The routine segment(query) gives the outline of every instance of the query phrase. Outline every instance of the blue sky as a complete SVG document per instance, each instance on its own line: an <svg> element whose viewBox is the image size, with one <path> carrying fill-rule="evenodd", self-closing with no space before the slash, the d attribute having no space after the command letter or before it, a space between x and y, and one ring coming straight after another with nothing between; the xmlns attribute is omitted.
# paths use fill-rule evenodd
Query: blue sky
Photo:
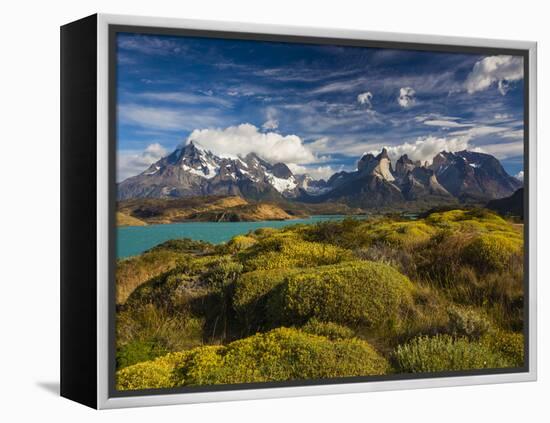
<svg viewBox="0 0 550 423"><path fill-rule="evenodd" d="M317 178L326 177L339 170L354 170L358 159L364 152L375 152L386 146L393 161L405 152L414 159L428 161L439 151L479 150L499 157L509 174L516 175L523 169L523 63L520 57L479 55L399 50L149 35L122 33L117 38L118 181L140 172L150 164L182 144L194 141L218 154L235 156L253 151L271 162L284 161L297 173L308 173Z"/></svg>

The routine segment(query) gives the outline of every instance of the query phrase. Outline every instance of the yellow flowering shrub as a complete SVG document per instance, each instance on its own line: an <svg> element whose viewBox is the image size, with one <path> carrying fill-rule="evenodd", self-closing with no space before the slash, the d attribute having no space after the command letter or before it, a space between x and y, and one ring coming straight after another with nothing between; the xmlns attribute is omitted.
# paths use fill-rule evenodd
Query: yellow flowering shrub
<svg viewBox="0 0 550 423"><path fill-rule="evenodd" d="M489 233L481 235L475 238L463 251L463 259L468 263L474 266L481 271L492 271L505 269L508 265L512 255L521 253L523 247L523 243L521 239L500 234Z"/></svg>
<svg viewBox="0 0 550 423"><path fill-rule="evenodd" d="M390 266L384 264L367 261L354 261L307 270L287 277L279 293L272 300L270 306L274 308L273 314L285 316L288 322L297 323L315 317L321 320L344 324L360 324L375 328L387 324L394 327L399 325L402 313L413 304L412 298L413 286L409 279Z"/></svg>
<svg viewBox="0 0 550 423"><path fill-rule="evenodd" d="M352 252L330 244L304 241L293 233L280 233L275 236L271 236L261 240L256 244L250 248L239 254L239 258L247 271L258 270L264 270L299 267L312 267L338 263L352 258Z"/></svg>

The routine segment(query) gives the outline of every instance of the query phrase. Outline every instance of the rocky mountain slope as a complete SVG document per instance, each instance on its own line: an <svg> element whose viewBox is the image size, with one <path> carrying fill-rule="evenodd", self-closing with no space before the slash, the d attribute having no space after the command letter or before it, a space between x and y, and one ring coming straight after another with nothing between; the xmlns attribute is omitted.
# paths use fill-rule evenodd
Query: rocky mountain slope
<svg viewBox="0 0 550 423"><path fill-rule="evenodd" d="M245 198L267 200L279 199L283 196L292 199L300 194L299 183L308 184L303 176L298 180L284 163L270 164L252 152L245 157L219 157L191 142L190 144L176 150L166 157L151 165L147 170L136 176L128 178L118 185L118 196L119 200L134 198L172 198L211 195L241 196Z"/></svg>
<svg viewBox="0 0 550 423"><path fill-rule="evenodd" d="M330 201L342 201L348 204L363 207L381 207L413 202L432 203L443 203L477 201L484 201L508 196L522 186L522 182L507 174L498 160L489 154L466 151L454 153L442 152L436 155L430 165L412 161L405 155L399 158L393 168L386 149L376 156L370 153L363 155L358 162L357 170L353 172L340 172L333 175L328 181L325 194L314 197L306 195L307 201L317 202Z"/></svg>
<svg viewBox="0 0 550 423"><path fill-rule="evenodd" d="M430 165L412 160L405 154L392 165L386 149L376 156L370 153L364 154L358 162L356 171L335 173L327 181L314 179L307 175L294 175L285 163L270 164L252 152L245 157L220 157L192 142L153 164L141 174L129 178L118 184L118 200L137 198L173 198L211 196L236 196L255 201L298 201L308 203L338 202L361 208L394 206L398 204L423 203L483 202L509 196L522 186L521 182L507 173L496 158L488 154L466 151L452 153L443 151L437 154Z"/></svg>

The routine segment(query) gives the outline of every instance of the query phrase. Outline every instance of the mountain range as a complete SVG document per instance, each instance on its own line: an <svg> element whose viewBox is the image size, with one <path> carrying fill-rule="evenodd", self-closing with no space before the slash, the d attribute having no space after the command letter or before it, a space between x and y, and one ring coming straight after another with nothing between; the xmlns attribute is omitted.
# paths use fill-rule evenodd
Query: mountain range
<svg viewBox="0 0 550 423"><path fill-rule="evenodd" d="M452 202L483 202L509 196L522 186L522 182L508 174L496 158L488 154L470 151L450 152L442 151L435 156L430 165L411 160L407 155L400 156L393 167L386 149L376 156L370 153L364 154L357 163L357 170L350 172L342 171L334 174L327 180L316 180L305 174L295 175L285 163L268 163L253 152L243 157L221 157L191 142L153 164L141 174L128 178L118 184L118 200L126 200L136 198L175 198L211 195L239 196L251 200L265 200L269 201L292 200L309 203L338 202L361 208L381 207L410 202L445 203Z"/></svg>

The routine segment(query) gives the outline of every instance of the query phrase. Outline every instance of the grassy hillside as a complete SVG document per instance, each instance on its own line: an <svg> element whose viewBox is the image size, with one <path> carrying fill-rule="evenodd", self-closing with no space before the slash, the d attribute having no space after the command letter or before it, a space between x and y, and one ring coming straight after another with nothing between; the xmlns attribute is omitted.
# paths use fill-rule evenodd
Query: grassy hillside
<svg viewBox="0 0 550 423"><path fill-rule="evenodd" d="M237 196L229 197L212 196L206 197L175 199L136 199L123 201L118 204L119 213L153 224L171 223L191 220L196 221L250 221L273 220L285 220L308 215L297 209L286 211L279 205L272 203L254 203Z"/></svg>
<svg viewBox="0 0 550 423"><path fill-rule="evenodd" d="M148 224L142 220L139 219L121 212L117 212L116 217L117 226L144 226Z"/></svg>
<svg viewBox="0 0 550 423"><path fill-rule="evenodd" d="M430 213L413 221L391 216L362 220L351 218L308 225L292 225L278 230L266 228L235 237L228 243L216 246L187 240L170 241L137 257L118 263L117 280L124 288L117 311L117 385L119 389L138 389L195 385L273 381L396 373L454 371L485 368L520 367L523 363L523 227L484 209L457 209Z"/></svg>

